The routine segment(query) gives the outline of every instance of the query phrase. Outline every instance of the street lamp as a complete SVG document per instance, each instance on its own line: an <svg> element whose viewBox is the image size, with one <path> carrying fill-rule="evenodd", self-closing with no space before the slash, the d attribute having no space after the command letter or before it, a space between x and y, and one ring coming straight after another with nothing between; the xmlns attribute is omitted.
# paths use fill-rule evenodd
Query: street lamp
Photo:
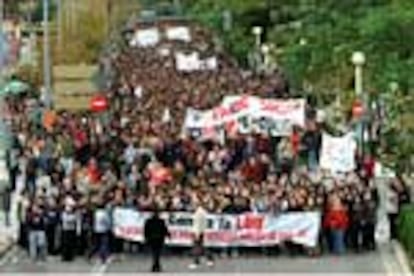
<svg viewBox="0 0 414 276"><path fill-rule="evenodd" d="M363 52L362 52L357 51L353 53L352 58L351 60L355 67L355 91L356 95L362 106L363 112L364 114L366 111L366 107L365 102L363 96L363 83L362 68L365 63L365 56ZM363 114L358 120L358 122L356 126L358 135L357 136L359 139L360 145L361 157L363 157L364 153L364 121Z"/></svg>
<svg viewBox="0 0 414 276"><path fill-rule="evenodd" d="M352 63L354 64L355 68L355 92L357 97L361 97L363 92L363 84L362 77L363 79L362 72L362 68L365 63L365 56L363 52L354 52L352 56Z"/></svg>
<svg viewBox="0 0 414 276"><path fill-rule="evenodd" d="M48 22L49 18L49 0L43 0L43 62L44 78L45 100L45 104L47 108L50 108L52 103L51 94L52 93L51 89L51 76L50 66L51 64L50 59L50 55L49 32L49 26Z"/></svg>
<svg viewBox="0 0 414 276"><path fill-rule="evenodd" d="M261 37L263 30L263 28L259 26L255 26L254 28L253 26L252 32L255 36L256 40L256 45L257 49L260 49L261 43Z"/></svg>

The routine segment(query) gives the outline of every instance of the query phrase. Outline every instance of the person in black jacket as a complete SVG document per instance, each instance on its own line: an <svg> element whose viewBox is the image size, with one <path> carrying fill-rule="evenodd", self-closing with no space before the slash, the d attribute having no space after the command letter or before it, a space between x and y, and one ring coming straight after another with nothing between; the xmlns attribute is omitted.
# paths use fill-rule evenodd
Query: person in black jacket
<svg viewBox="0 0 414 276"><path fill-rule="evenodd" d="M34 203L29 210L27 214L27 223L29 235L29 255L33 261L40 261L38 260L44 261L46 260L47 252L46 226L47 220L46 213L40 204Z"/></svg>
<svg viewBox="0 0 414 276"><path fill-rule="evenodd" d="M159 213L157 209L154 210L153 216L146 220L144 229L145 239L146 242L150 248L152 255L152 272L161 272L162 268L160 262L161 253L165 242L165 238L170 236L168 229L164 220L159 217Z"/></svg>
<svg viewBox="0 0 414 276"><path fill-rule="evenodd" d="M60 218L60 213L55 201L54 200L50 200L49 204L47 205L46 212L47 221L46 228L46 235L47 239L48 253L51 255L57 255L58 253L58 248L57 235Z"/></svg>
<svg viewBox="0 0 414 276"><path fill-rule="evenodd" d="M62 243L61 254L62 252L62 261L69 261L67 262L73 261L75 255L75 251L77 243L77 237L76 233L79 226L79 222L78 215L75 211L73 205L67 204L64 210L61 215Z"/></svg>

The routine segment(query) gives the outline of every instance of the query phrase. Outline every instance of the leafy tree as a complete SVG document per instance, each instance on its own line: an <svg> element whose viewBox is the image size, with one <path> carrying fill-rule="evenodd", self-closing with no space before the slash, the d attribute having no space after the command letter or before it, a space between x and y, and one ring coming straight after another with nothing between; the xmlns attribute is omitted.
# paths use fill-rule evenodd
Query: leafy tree
<svg viewBox="0 0 414 276"><path fill-rule="evenodd" d="M365 51L367 61L364 70L364 87L369 99L374 100L382 98L387 110L383 128L383 157L397 168L407 167L410 156L414 155L414 129L412 125L414 120L412 113L414 82L414 48L412 42L414 38L414 2L410 0L349 0L345 1L329 0L254 0L240 1L188 0L183 2L188 13L198 20L215 29L222 39L227 49L234 53L240 61L244 60L248 51L253 48L251 29L254 25L264 26L267 41L276 44L278 49L275 59L285 72L290 80L290 86L299 93L312 94L319 106L324 106L339 98L344 105L344 110L349 111L354 97L353 87L354 79L353 66L350 60L354 51ZM229 10L233 16L232 31L223 32L223 19L222 14L224 10ZM390 91L389 86L394 82L399 84L398 94Z"/></svg>

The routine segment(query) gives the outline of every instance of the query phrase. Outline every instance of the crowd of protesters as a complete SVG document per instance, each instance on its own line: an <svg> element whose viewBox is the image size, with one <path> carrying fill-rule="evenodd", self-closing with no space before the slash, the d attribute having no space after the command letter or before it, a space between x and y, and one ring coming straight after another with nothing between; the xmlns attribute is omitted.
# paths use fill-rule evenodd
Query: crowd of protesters
<svg viewBox="0 0 414 276"><path fill-rule="evenodd" d="M96 253L104 262L111 254L123 252L125 242L113 236L111 230L111 209L122 206L150 212L155 206L162 211L194 211L200 202L208 212L238 214L245 212L270 212L276 214L289 211L319 210L323 214L320 249L324 248L325 237L331 250L340 255L347 248L358 251L362 249L371 250L375 248L374 232L377 218L378 195L372 181L373 167L369 160L359 163L358 169L340 178L333 178L317 168L322 126L310 117L306 129L296 130L288 137L276 138L263 135L241 135L227 139L225 143L210 141L200 142L181 134L182 120L187 107L205 108L213 106L227 93L237 94L244 93L268 97L286 97L288 88L281 75L276 73L270 77L246 73L212 44L206 32L197 26L191 26L193 39L191 43L164 41L155 48L139 49L128 47L116 55L104 58L116 73L116 77L110 80L111 89L104 94L109 100L109 109L102 113L59 111L47 120L40 118L36 110L42 106L40 98L23 95L7 99L6 113L14 134L13 145L7 157L12 190L19 196L20 244L28 250L34 259L45 258L47 254L61 254L63 260L70 261L77 255L87 256L90 260ZM219 65L216 71L184 73L176 71L172 58L157 54L167 47L170 51L187 47L218 56ZM404 193L402 182L397 180L392 183L396 193L397 209ZM169 119L163 118L168 108Z"/></svg>

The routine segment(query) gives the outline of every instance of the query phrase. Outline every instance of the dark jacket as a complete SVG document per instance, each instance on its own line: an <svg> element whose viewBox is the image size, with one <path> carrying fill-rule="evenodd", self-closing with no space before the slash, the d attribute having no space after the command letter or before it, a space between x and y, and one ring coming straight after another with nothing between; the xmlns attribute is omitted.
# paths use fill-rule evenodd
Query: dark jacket
<svg viewBox="0 0 414 276"><path fill-rule="evenodd" d="M44 212L38 213L29 212L27 215L27 221L29 230L38 231L42 231L46 230L47 220L46 215Z"/></svg>
<svg viewBox="0 0 414 276"><path fill-rule="evenodd" d="M145 222L145 230L144 228L145 239L146 243L150 245L150 246L163 245L167 236L169 236L169 232L167 227L165 221L160 218L156 215L154 215Z"/></svg>

